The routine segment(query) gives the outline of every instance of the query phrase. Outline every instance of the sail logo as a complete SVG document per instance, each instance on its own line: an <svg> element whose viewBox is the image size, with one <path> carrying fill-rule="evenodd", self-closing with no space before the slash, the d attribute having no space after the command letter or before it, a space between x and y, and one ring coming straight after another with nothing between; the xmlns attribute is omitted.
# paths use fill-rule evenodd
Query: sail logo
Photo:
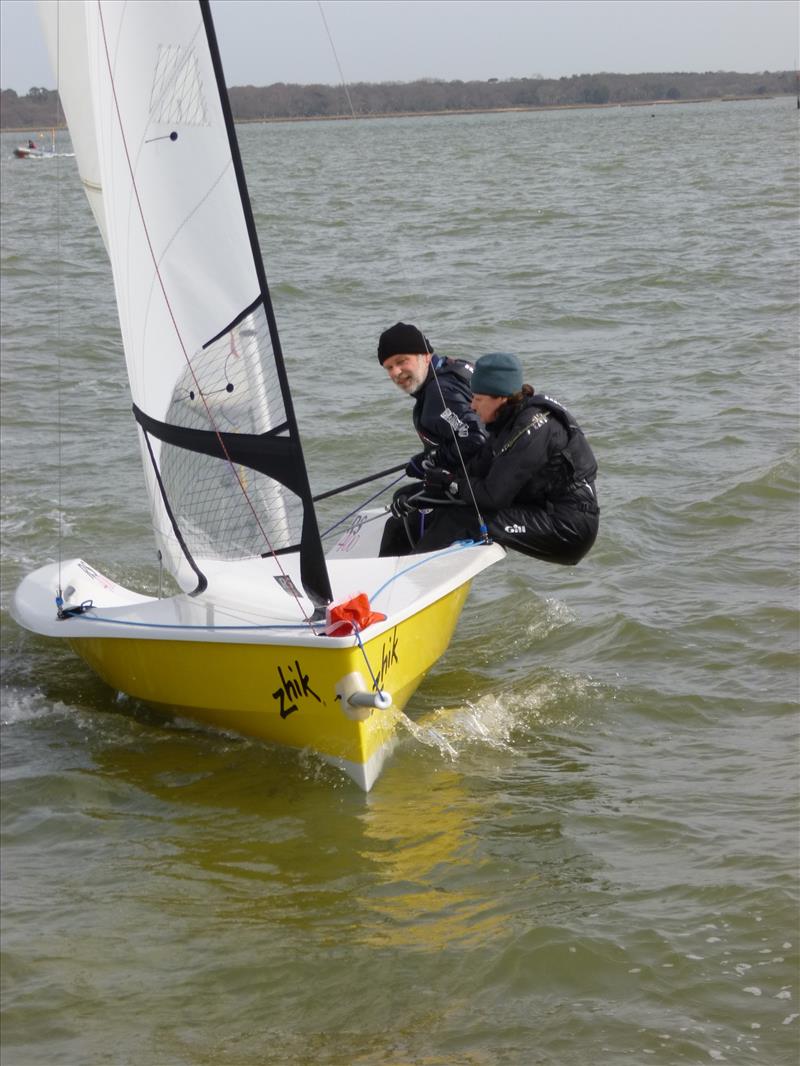
<svg viewBox="0 0 800 1066"><path fill-rule="evenodd" d="M308 674L303 672L298 660L294 660L294 666L287 666L285 673L282 667L278 667L279 686L272 694L273 699L279 704L279 713L281 718L285 719L299 709L299 701L311 696L320 704L321 699L311 687ZM292 673L297 675L291 678Z"/></svg>
<svg viewBox="0 0 800 1066"><path fill-rule="evenodd" d="M78 561L78 568L84 572L88 577L108 590L114 590L120 587L117 584L111 581L82 560Z"/></svg>
<svg viewBox="0 0 800 1066"><path fill-rule="evenodd" d="M389 670L394 663L399 664L398 649L398 640L396 626L392 631L387 640L382 643L381 652L381 663L380 668L376 676L376 687L379 691L382 689Z"/></svg>

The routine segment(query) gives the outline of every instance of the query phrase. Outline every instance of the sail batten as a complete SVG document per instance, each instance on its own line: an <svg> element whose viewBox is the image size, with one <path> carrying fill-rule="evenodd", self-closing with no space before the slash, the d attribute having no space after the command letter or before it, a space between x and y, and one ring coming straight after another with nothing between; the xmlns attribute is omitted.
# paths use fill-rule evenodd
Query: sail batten
<svg viewBox="0 0 800 1066"><path fill-rule="evenodd" d="M307 593L316 604L330 601L330 590L303 454L208 3L164 3L154 20L149 0L69 2L45 0L39 4L49 44L58 51L59 90L74 142L80 173L111 260L123 342L157 542L167 566L183 585L196 582L196 559L240 559L301 545L301 568Z"/></svg>

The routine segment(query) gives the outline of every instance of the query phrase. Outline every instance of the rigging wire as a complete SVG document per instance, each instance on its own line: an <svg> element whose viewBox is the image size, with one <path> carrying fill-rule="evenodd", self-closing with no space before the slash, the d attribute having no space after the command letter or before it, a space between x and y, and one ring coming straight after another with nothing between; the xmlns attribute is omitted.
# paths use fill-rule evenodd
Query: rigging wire
<svg viewBox="0 0 800 1066"><path fill-rule="evenodd" d="M489 541L488 528L479 509L454 427L448 421L455 447L478 521L480 533L484 543ZM339 72L341 80L353 118L357 117L353 107L348 88L323 8L322 0L316 0ZM429 347L424 331L421 331L424 339L427 354L432 356L431 365L439 394L444 412L447 408L434 363L435 355ZM323 536L338 527L333 526ZM403 272L407 280L407 271L403 267ZM372 496L367 503L376 498ZM800 105L800 97L797 105ZM389 485L387 489L393 486Z"/></svg>
<svg viewBox="0 0 800 1066"><path fill-rule="evenodd" d="M56 188L55 192L56 212L56 276L55 280L56 296L56 387L57 391L56 408L57 456L57 582L56 608L60 618L63 608L62 569L63 545L63 492L62 483L63 449L62 366L62 277L63 273L61 253L61 204L62 194L60 157L56 153ZM61 81L60 77L61 33L60 17L61 13L60 5L57 5L56 28L56 80L57 88L55 108L55 123L59 123ZM53 148L55 152L55 131L53 137Z"/></svg>
<svg viewBox="0 0 800 1066"><path fill-rule="evenodd" d="M321 0L317 0L318 7L339 72L341 81L351 113L352 119L357 117L353 106L348 87L326 18Z"/></svg>
<svg viewBox="0 0 800 1066"><path fill-rule="evenodd" d="M467 470L466 465L455 429L450 422L446 420L451 432L456 453L466 482L473 507L478 521L481 538L483 543L489 543L488 527L479 508ZM444 413L448 409L443 394L435 364L436 355L429 344L425 331L418 326L422 335L425 346L425 353L431 356L431 366ZM410 289L410 279L406 262L408 258L413 259L413 255L405 256L398 256L398 271ZM419 321L413 310L411 317L413 321Z"/></svg>
<svg viewBox="0 0 800 1066"><path fill-rule="evenodd" d="M488 542L488 528L479 508L469 476L455 429L449 420L446 420L452 434L455 447L478 521L481 535L484 542ZM429 347L425 333L421 330L427 353L431 356L431 366L439 394L444 412L447 408L434 362L436 357Z"/></svg>
<svg viewBox="0 0 800 1066"><path fill-rule="evenodd" d="M324 539L336 530L345 522L350 518L386 492L400 481L404 475L402 474L389 483L382 487L375 493L363 501L355 508L341 518L325 531L320 534L321 539ZM384 511L370 519L365 520L364 524L384 516L386 512Z"/></svg>
<svg viewBox="0 0 800 1066"><path fill-rule="evenodd" d="M373 684L373 688L376 693L380 693L380 688L378 680L374 672L368 657L366 649L361 638L361 631L357 624L353 622L353 630L356 642L361 651L371 679Z"/></svg>

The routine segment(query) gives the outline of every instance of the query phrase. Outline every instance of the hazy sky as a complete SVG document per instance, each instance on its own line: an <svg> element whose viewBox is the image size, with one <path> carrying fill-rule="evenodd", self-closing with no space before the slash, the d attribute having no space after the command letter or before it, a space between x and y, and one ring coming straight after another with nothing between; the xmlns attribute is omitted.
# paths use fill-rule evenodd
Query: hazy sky
<svg viewBox="0 0 800 1066"><path fill-rule="evenodd" d="M347 81L409 81L423 77L464 80L539 75L546 77L606 71L621 73L718 70L753 71L794 69L800 49L800 4L795 0L323 0L322 7ZM265 85L276 81L337 83L340 79L317 0L213 0L212 5L228 85ZM0 87L26 93L31 86L55 87L41 37L33 0L0 0Z"/></svg>

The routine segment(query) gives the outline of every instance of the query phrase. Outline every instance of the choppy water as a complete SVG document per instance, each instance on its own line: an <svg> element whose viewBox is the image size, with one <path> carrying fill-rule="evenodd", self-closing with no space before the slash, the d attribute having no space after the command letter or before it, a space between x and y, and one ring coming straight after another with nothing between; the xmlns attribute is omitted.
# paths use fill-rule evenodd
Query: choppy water
<svg viewBox="0 0 800 1066"><path fill-rule="evenodd" d="M560 397L582 420L601 462L602 533L589 559L572 571L513 557L478 580L450 651L409 707L416 722L369 797L315 759L160 721L144 707L118 699L66 650L18 630L6 612L11 591L24 572L56 556L59 504L64 517L63 557L80 554L125 583L154 587L155 572L108 272L71 160L29 163L9 159L15 137L2 136L3 738L3 1066L327 1064L331 1066L501 1066L726 1062L778 1066L798 1061L798 965L798 114L791 99L746 103L241 128L242 146L316 492L394 462L414 449L407 401L385 381L373 356L379 331L399 318L419 322L442 353L517 350L533 383Z"/></svg>

